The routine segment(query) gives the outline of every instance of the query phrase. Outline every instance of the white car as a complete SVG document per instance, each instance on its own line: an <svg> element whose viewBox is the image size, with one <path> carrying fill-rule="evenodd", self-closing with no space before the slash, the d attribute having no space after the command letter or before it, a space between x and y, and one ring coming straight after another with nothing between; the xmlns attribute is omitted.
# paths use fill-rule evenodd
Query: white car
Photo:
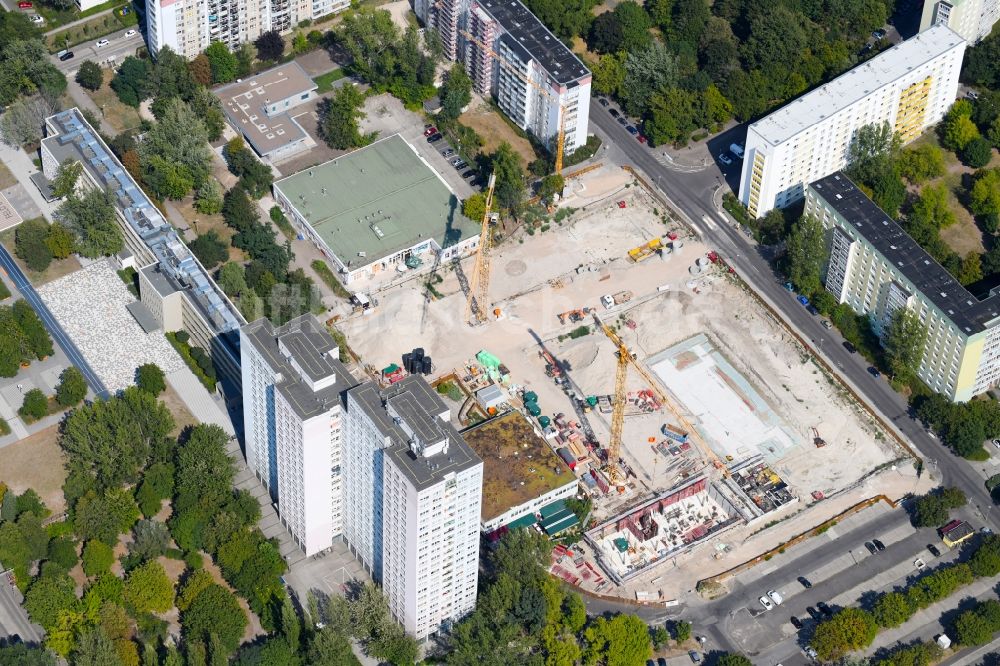
<svg viewBox="0 0 1000 666"><path fill-rule="evenodd" d="M733 160L729 157L727 153L721 153L718 157L719 161L723 164L728 165L733 165Z"/></svg>
<svg viewBox="0 0 1000 666"><path fill-rule="evenodd" d="M615 305L614 298L610 295L603 295L601 298L602 305L607 309L612 309Z"/></svg>
<svg viewBox="0 0 1000 666"><path fill-rule="evenodd" d="M807 657L814 660L818 658L818 654L814 648L810 646L807 646L804 651Z"/></svg>
<svg viewBox="0 0 1000 666"><path fill-rule="evenodd" d="M95 43L95 47L99 48L104 47L110 44L109 40L105 38L106 39L101 39L96 42Z"/></svg>
<svg viewBox="0 0 1000 666"><path fill-rule="evenodd" d="M128 29L124 34L123 38L128 39L135 36L138 32L134 29Z"/></svg>
<svg viewBox="0 0 1000 666"><path fill-rule="evenodd" d="M29 19L32 23L36 24L40 24L44 22L44 18L40 15L36 14L29 16Z"/></svg>
<svg viewBox="0 0 1000 666"><path fill-rule="evenodd" d="M774 607L771 601L767 596L761 596L759 599L760 604L764 607L766 611L771 611Z"/></svg>
<svg viewBox="0 0 1000 666"><path fill-rule="evenodd" d="M777 591L772 589L767 592L767 596L773 601L775 605L779 605L783 602L783 598Z"/></svg>

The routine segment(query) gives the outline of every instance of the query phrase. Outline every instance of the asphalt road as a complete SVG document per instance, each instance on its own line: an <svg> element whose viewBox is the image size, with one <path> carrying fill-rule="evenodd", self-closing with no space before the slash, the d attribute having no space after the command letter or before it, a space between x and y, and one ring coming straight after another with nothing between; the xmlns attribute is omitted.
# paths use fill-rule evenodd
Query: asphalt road
<svg viewBox="0 0 1000 666"><path fill-rule="evenodd" d="M22 642L29 643L41 643L43 633L41 628L31 623L24 609L20 604L22 598L19 591L5 580L0 580L0 638L8 639L15 636L19 637Z"/></svg>
<svg viewBox="0 0 1000 666"><path fill-rule="evenodd" d="M6 248L0 244L0 266L12 280L17 288L28 302L35 310L46 328L54 340L64 352L68 358L81 372L97 398L106 399L109 395L107 388L94 372L73 342L42 301L33 287Z"/></svg>
<svg viewBox="0 0 1000 666"><path fill-rule="evenodd" d="M85 60L91 60L100 64L104 63L108 58L114 56L117 64L121 64L125 57L135 54L137 49L144 44L143 37L137 28L130 28L137 31L135 35L128 38L124 37L126 30L122 30L105 36L110 42L106 47L96 47L97 38L67 49L74 53L74 57L65 61L61 61L54 55L49 57L59 70L68 75L76 72L79 68L81 62Z"/></svg>
<svg viewBox="0 0 1000 666"><path fill-rule="evenodd" d="M648 182L655 186L690 219L691 224L704 241L719 253L756 292L765 296L780 311L782 318L810 340L814 349L843 378L858 390L868 405L897 427L903 435L922 455L926 464L937 472L944 484L962 488L972 504L986 509L986 516L979 512L981 521L997 528L996 518L986 508L992 506L992 500L986 491L980 475L964 460L953 455L926 432L921 423L910 417L906 401L893 390L885 378L875 378L867 372L868 363L859 355L850 353L842 346L843 340L836 331L823 328L820 317L813 316L787 292L753 242L734 226L716 206L725 187L723 180L735 191L738 187L740 162L725 167L722 172L716 164L697 172L681 172L667 168L656 159L656 151L637 141L593 98L589 117L609 147L602 158L631 165L645 174ZM746 129L737 127L709 141L711 155L720 155L733 141L743 143Z"/></svg>

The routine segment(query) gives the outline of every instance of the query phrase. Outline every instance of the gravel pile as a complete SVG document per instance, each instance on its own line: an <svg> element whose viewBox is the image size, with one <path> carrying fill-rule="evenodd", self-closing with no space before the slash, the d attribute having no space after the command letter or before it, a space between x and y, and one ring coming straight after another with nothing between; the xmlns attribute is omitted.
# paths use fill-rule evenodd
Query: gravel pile
<svg viewBox="0 0 1000 666"><path fill-rule="evenodd" d="M146 334L125 307L135 299L106 259L43 286L37 290L42 299L79 349L94 371L112 392L122 389L134 383L136 368L146 363L156 363L166 374L184 366L183 361L165 338L161 330Z"/></svg>

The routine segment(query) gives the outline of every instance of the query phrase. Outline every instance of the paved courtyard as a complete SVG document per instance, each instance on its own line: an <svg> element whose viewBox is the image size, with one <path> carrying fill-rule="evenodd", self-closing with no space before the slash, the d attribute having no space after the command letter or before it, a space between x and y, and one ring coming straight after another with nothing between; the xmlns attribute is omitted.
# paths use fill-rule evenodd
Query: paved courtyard
<svg viewBox="0 0 1000 666"><path fill-rule="evenodd" d="M38 289L39 295L110 391L115 392L133 384L136 368L146 363L155 363L168 374L184 366L183 361L165 338L161 330L146 334L125 307L135 299L107 261L102 260L69 275L49 283Z"/></svg>

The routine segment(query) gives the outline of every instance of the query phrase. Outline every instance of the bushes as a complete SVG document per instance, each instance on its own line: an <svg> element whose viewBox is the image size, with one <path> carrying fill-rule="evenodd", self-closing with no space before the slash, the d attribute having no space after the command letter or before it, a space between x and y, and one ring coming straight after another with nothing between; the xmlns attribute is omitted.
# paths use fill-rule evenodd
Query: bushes
<svg viewBox="0 0 1000 666"><path fill-rule="evenodd" d="M351 294L336 277L324 260L314 260L311 264L312 268L334 293L342 298L351 299Z"/></svg>
<svg viewBox="0 0 1000 666"><path fill-rule="evenodd" d="M298 235L279 206L275 205L270 209L269 214L270 218L288 240L294 240Z"/></svg>
<svg viewBox="0 0 1000 666"><path fill-rule="evenodd" d="M948 511L965 505L967 500L963 492L956 488L941 488L918 498L915 502L913 516L913 524L917 527L934 527L944 525L949 519Z"/></svg>
<svg viewBox="0 0 1000 666"><path fill-rule="evenodd" d="M178 352L199 380L210 392L215 390L217 379L215 371L210 359L203 349L196 347L191 347L188 343L189 335L183 331L167 332L165 336ZM206 367L212 372L206 372ZM181 338L183 333L183 341Z"/></svg>
<svg viewBox="0 0 1000 666"><path fill-rule="evenodd" d="M824 662L838 659L847 653L870 646L878 632L878 626L872 614L860 608L847 608L838 612L830 619L818 625L810 643Z"/></svg>
<svg viewBox="0 0 1000 666"><path fill-rule="evenodd" d="M165 376L161 368L153 363L147 363L136 369L136 384L140 390L156 397L166 389Z"/></svg>
<svg viewBox="0 0 1000 666"><path fill-rule="evenodd" d="M58 404L64 407L70 407L79 403L85 398L87 391L87 384L82 374L76 367L70 366L63 371L60 376L60 381L56 389L56 400Z"/></svg>
<svg viewBox="0 0 1000 666"><path fill-rule="evenodd" d="M44 394L38 389L30 389L24 396L23 406L17 411L27 422L32 422L44 417L48 414L48 400Z"/></svg>

